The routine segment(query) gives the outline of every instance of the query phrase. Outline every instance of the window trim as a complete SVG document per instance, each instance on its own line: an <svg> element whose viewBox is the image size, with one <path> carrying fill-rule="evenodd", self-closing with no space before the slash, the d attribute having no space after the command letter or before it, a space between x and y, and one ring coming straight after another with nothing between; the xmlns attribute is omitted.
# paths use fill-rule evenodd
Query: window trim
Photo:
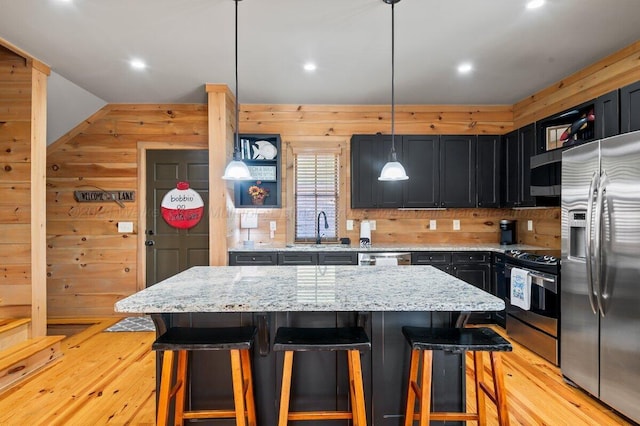
<svg viewBox="0 0 640 426"><path fill-rule="evenodd" d="M338 221L338 238L347 235L346 226L347 217L349 213L347 209L349 197L348 177L345 172L346 166L349 162L348 151L350 137L332 136L299 136L293 137L283 136L282 138L285 149L283 161L285 166L283 176L286 183L285 199L283 205L286 205L286 217L292 220L286 220L286 243L293 244L295 237L295 200L294 196L295 186L294 166L295 154L307 152L322 153L336 153L338 157L339 180Z"/></svg>

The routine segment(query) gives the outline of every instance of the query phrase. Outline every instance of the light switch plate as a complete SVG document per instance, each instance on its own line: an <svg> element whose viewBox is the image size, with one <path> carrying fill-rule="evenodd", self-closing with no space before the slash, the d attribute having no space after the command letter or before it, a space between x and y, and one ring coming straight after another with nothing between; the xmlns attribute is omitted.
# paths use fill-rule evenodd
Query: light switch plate
<svg viewBox="0 0 640 426"><path fill-rule="evenodd" d="M346 230L351 231L353 230L354 226L354 221L352 220L346 220Z"/></svg>
<svg viewBox="0 0 640 426"><path fill-rule="evenodd" d="M270 230L271 232L276 231L277 227L276 226L276 221L270 221Z"/></svg>
<svg viewBox="0 0 640 426"><path fill-rule="evenodd" d="M121 233L132 233L133 231L133 222L118 222L117 227L118 225L118 232Z"/></svg>
<svg viewBox="0 0 640 426"><path fill-rule="evenodd" d="M370 229L373 231L376 230L376 221L374 220L369 220L370 225Z"/></svg>
<svg viewBox="0 0 640 426"><path fill-rule="evenodd" d="M533 231L533 222L532 220L528 220L527 223L527 227L528 231Z"/></svg>
<svg viewBox="0 0 640 426"><path fill-rule="evenodd" d="M437 229L437 221L435 220L430 220L429 223L429 229L433 231Z"/></svg>
<svg viewBox="0 0 640 426"><path fill-rule="evenodd" d="M460 230L460 220L453 220L453 230Z"/></svg>

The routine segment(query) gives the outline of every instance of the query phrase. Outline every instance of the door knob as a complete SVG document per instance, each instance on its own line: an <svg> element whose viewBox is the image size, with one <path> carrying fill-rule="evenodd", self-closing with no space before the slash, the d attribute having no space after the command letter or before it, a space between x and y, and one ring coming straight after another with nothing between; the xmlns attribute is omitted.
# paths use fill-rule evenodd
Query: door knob
<svg viewBox="0 0 640 426"><path fill-rule="evenodd" d="M147 240L146 242L145 240L145 245L148 246L152 246L156 243L152 240Z"/></svg>

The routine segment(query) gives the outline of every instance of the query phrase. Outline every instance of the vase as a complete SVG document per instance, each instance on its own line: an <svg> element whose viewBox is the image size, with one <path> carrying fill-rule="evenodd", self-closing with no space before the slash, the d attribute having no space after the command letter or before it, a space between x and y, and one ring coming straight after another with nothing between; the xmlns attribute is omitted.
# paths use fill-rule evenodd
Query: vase
<svg viewBox="0 0 640 426"><path fill-rule="evenodd" d="M264 198L252 198L252 204L255 205L263 205L264 203Z"/></svg>

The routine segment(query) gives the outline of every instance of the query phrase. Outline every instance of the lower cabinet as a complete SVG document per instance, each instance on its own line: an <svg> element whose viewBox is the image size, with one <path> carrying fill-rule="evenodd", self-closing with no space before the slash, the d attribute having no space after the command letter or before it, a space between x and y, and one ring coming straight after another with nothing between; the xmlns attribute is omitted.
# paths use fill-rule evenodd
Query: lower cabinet
<svg viewBox="0 0 640 426"><path fill-rule="evenodd" d="M229 266L244 266L295 265L358 265L358 253L354 251L330 251L326 252L306 251L297 251L271 252L257 251L259 252L229 251Z"/></svg>
<svg viewBox="0 0 640 426"><path fill-rule="evenodd" d="M255 265L253 266L261 265L265 266L272 265L277 265L278 261L277 252L266 252L260 251L258 252L229 252L229 265L232 266Z"/></svg>
<svg viewBox="0 0 640 426"><path fill-rule="evenodd" d="M490 252L414 252L412 255L412 265L431 265L483 290L487 292L491 293L492 289L492 271L491 264L492 260ZM491 312L479 312L471 315L469 322L474 323L488 323L493 322L493 317Z"/></svg>

